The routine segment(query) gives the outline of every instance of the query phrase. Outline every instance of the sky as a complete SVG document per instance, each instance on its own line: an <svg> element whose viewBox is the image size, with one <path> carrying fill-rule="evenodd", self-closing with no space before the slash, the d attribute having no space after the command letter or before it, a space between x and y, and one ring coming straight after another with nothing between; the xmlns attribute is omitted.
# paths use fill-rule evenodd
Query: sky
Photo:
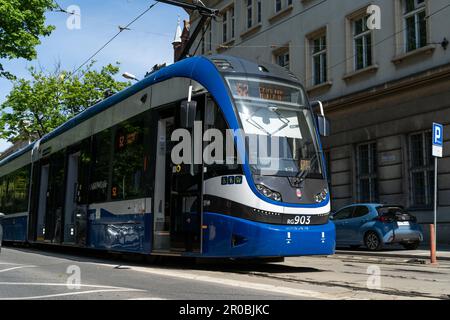
<svg viewBox="0 0 450 320"><path fill-rule="evenodd" d="M143 0L56 0L62 8L66 9L73 5L78 6L80 14L76 16L70 16L64 13L50 12L46 14L47 24L53 25L57 28L49 37L41 38L41 43L37 48L37 59L29 62L23 59L9 60L1 60L4 69L21 78L29 78L27 69L32 66L49 71L53 71L57 63L61 63L63 69L73 71L119 31L119 26L125 26L151 5L155 1ZM141 78L156 64L173 63L173 52L172 45L177 25L178 17L188 20L188 15L183 9L161 3L159 3L131 26L129 30L125 30L110 44L95 57L97 69L109 63L120 62L120 75L127 71ZM0 104L4 102L12 87L12 83L6 79L0 78ZM79 19L81 28L67 28L67 21L72 22ZM0 139L0 153L10 145L5 141Z"/></svg>

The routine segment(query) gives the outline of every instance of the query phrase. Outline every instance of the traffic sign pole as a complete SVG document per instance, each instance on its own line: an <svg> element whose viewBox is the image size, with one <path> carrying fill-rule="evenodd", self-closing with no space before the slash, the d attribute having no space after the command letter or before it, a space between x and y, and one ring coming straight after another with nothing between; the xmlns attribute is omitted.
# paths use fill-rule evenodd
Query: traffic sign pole
<svg viewBox="0 0 450 320"><path fill-rule="evenodd" d="M436 264L436 257L437 235L437 222L438 200L438 158L442 158L443 154L443 144L444 128L442 124L433 123L433 132L432 151L432 155L435 159L435 163L434 165L435 169L434 176L434 227L432 231L431 238L431 262Z"/></svg>
<svg viewBox="0 0 450 320"><path fill-rule="evenodd" d="M438 206L437 208L438 202L437 204L438 196L438 157L435 157L435 172L434 191L434 231L435 229L434 236L434 242L435 246L436 246L437 242L437 214ZM435 251L436 251L436 248L435 247Z"/></svg>

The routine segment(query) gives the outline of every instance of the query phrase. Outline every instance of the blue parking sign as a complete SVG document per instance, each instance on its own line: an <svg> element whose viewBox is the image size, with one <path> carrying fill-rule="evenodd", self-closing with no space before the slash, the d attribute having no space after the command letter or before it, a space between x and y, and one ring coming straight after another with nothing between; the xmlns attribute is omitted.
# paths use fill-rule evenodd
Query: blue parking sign
<svg viewBox="0 0 450 320"><path fill-rule="evenodd" d="M443 146L443 133L444 133L443 129L443 125L435 123L433 123L433 145L438 146Z"/></svg>
<svg viewBox="0 0 450 320"><path fill-rule="evenodd" d="M433 133L432 150L432 154L433 156L438 158L442 158L443 154L443 142L444 130L443 125L435 123L433 123Z"/></svg>

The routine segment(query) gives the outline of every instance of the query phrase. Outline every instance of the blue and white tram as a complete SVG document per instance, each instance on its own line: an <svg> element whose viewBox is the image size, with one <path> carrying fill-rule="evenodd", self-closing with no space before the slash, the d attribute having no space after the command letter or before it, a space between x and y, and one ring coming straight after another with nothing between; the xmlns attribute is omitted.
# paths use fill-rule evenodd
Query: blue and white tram
<svg viewBox="0 0 450 320"><path fill-rule="evenodd" d="M153 73L134 85L88 109L38 141L0 161L0 211L6 214L3 222L4 240L81 247L112 251L160 255L229 258L258 258L333 254L335 249L335 228L329 219L330 202L319 132L326 126L319 126L320 116L315 116L302 87L294 75L278 66L255 63L228 56L189 58ZM211 128L226 134L232 130L243 133L232 135L232 144L224 144L226 161L205 162L201 154L208 142L200 137ZM173 163L174 149L180 147L173 137L178 128L193 134L193 158L199 157L200 161ZM262 137L269 143L276 138L277 159L260 147L249 149L250 142Z"/></svg>

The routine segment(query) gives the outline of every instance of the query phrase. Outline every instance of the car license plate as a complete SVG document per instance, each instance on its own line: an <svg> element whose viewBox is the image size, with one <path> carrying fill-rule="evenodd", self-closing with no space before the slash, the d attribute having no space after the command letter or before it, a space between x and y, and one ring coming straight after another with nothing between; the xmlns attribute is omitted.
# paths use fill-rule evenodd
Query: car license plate
<svg viewBox="0 0 450 320"><path fill-rule="evenodd" d="M411 224L408 222L397 222L397 225L400 227L404 226L408 226Z"/></svg>

